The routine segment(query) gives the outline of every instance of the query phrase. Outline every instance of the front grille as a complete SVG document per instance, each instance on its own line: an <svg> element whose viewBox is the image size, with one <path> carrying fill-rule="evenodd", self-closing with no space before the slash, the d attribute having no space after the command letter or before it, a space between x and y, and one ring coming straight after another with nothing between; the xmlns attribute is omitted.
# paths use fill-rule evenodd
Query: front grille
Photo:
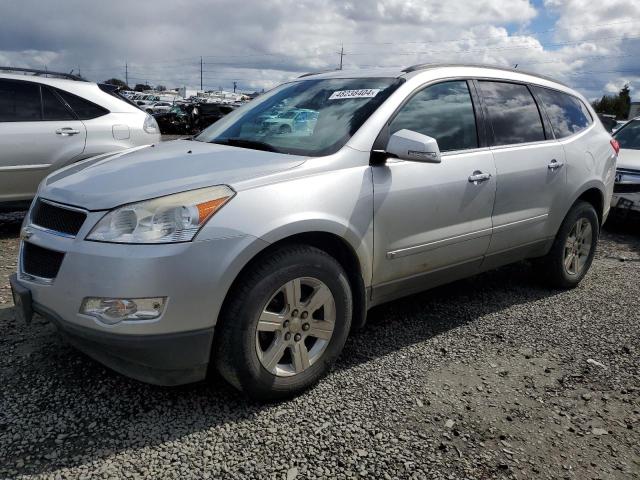
<svg viewBox="0 0 640 480"><path fill-rule="evenodd" d="M59 252L40 247L25 241L22 248L22 271L26 274L48 279L54 279L58 273L64 258L64 253Z"/></svg>
<svg viewBox="0 0 640 480"><path fill-rule="evenodd" d="M86 218L86 213L52 204L43 200L37 199L35 204L32 209L31 214L31 222L35 225L51 230L69 235L74 236L78 233Z"/></svg>

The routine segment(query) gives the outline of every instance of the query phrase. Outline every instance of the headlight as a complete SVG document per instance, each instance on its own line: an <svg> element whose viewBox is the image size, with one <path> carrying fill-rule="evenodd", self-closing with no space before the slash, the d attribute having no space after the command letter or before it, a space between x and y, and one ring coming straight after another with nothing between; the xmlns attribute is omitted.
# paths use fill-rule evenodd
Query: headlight
<svg viewBox="0 0 640 480"><path fill-rule="evenodd" d="M157 123L154 117L148 114L147 113L143 126L143 128L146 133L153 134L159 133L159 128Z"/></svg>
<svg viewBox="0 0 640 480"><path fill-rule="evenodd" d="M207 220L236 194L229 186L221 185L171 195L137 203L126 205L113 210L105 215L87 236L87 240L117 243L170 243L191 241Z"/></svg>

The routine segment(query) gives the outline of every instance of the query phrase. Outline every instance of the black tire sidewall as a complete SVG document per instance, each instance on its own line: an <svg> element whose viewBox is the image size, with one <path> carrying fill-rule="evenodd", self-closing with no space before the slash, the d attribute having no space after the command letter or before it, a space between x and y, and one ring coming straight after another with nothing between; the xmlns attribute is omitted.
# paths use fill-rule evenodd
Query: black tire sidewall
<svg viewBox="0 0 640 480"><path fill-rule="evenodd" d="M551 261L553 265L552 274L556 277L554 281L558 286L570 288L578 285L590 269L592 263L594 258L598 241L600 228L597 214L593 206L586 202L579 202L573 207L564 220L553 247ZM564 263L564 250L567 238L576 223L580 218L584 218L590 222L592 230L591 248L587 260L581 272L577 275L570 275L566 270Z"/></svg>
<svg viewBox="0 0 640 480"><path fill-rule="evenodd" d="M243 290L242 298L235 298L232 302L238 302L237 308L231 308L236 318L224 318L230 338L226 339L231 347L228 351L227 358L221 361L231 362L226 367L235 370L235 382L239 388L254 398L267 399L276 399L285 398L306 389L325 375L342 351L350 329L352 314L352 296L347 276L338 262L323 252L312 248L304 252L292 252L280 255L276 265L261 269L265 275L252 277ZM258 320L266 303L278 289L288 282L298 277L313 277L323 282L330 290L334 298L336 309L336 320L333 335L321 358L302 373L287 377L278 377L267 371L261 364L257 356L255 338Z"/></svg>

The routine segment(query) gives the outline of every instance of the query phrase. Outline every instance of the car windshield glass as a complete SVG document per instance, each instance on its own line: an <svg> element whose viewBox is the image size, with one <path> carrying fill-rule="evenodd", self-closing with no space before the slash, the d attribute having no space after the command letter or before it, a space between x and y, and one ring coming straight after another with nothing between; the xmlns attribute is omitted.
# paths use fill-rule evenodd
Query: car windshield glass
<svg viewBox="0 0 640 480"><path fill-rule="evenodd" d="M399 79L389 78L354 78L350 79L307 79L282 85L229 114L203 131L195 140L199 141L232 145L306 156L320 156L332 154L339 150L360 127L365 121L403 81Z"/></svg>
<svg viewBox="0 0 640 480"><path fill-rule="evenodd" d="M620 147L624 149L629 149L640 150L640 120L635 120L628 123L624 126L619 129L614 136L619 143Z"/></svg>

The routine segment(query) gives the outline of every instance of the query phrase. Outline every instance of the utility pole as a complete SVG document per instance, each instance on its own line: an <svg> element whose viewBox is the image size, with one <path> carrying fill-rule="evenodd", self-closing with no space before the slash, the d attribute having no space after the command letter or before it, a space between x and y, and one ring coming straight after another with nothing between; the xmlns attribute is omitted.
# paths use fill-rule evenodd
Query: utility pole
<svg viewBox="0 0 640 480"><path fill-rule="evenodd" d="M237 83L236 81L233 81L233 92L236 93Z"/></svg>
<svg viewBox="0 0 640 480"><path fill-rule="evenodd" d="M201 55L200 60L200 90L203 91L203 59Z"/></svg>
<svg viewBox="0 0 640 480"><path fill-rule="evenodd" d="M341 44L341 51L339 52L340 56L340 61L339 70L342 70L343 68L343 63L344 51L343 44Z"/></svg>
<svg viewBox="0 0 640 480"><path fill-rule="evenodd" d="M128 88L128 64L126 61L125 66L125 82Z"/></svg>

